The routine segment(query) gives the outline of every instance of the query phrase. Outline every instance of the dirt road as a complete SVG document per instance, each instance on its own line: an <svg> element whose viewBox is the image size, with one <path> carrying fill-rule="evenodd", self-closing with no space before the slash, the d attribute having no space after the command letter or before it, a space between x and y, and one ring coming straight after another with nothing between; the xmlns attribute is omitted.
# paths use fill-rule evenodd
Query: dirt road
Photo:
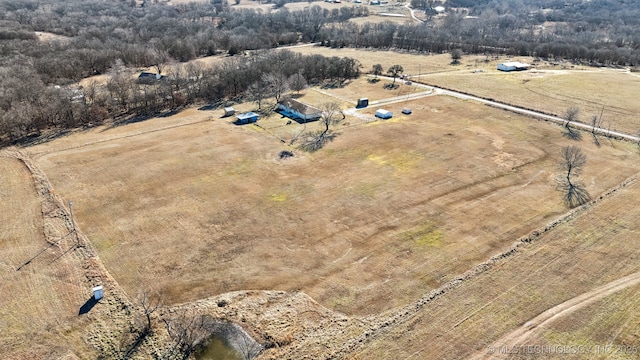
<svg viewBox="0 0 640 360"><path fill-rule="evenodd" d="M486 348L470 357L470 359L505 359L509 357L510 353L500 353L499 349L515 349L518 345L522 345L529 337L542 330L548 325L559 318L570 314L584 307L626 288L640 284L640 271L599 287L593 290L575 297L545 311L512 332L505 335Z"/></svg>
<svg viewBox="0 0 640 360"><path fill-rule="evenodd" d="M413 94L412 99L416 99L421 97L435 95L445 95L455 97L464 100L470 100L475 101L497 108L528 116L563 125L568 121L560 117L547 114L540 112L519 107L459 92L445 89L434 86L418 83L413 80L413 85L433 90L431 92ZM588 124L574 121L567 122L571 127L601 135L634 142L640 142L640 137L606 129L592 126ZM393 99L385 99L369 105L374 106L378 106L389 102L389 100L393 101ZM393 77L383 76L378 77L389 80Z"/></svg>

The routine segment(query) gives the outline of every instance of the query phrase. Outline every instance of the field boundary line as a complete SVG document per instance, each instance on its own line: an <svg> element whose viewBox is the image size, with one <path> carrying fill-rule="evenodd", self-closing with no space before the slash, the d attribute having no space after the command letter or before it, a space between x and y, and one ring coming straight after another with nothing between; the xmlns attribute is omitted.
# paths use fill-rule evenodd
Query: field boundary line
<svg viewBox="0 0 640 360"><path fill-rule="evenodd" d="M586 212L600 202L613 196L620 190L636 182L639 177L640 173L636 173L602 194L597 198L581 206L570 210L555 220L542 227L532 231L527 235L520 238L511 245L504 251L475 266L438 288L432 290L417 300L407 305L394 310L390 310L382 314L365 317L374 325L362 335L354 338L337 351L343 355L352 354L359 348L374 338L385 334L393 328L411 319L419 313L425 306L466 282L471 280L493 268L497 265L521 252L521 248L525 247L541 238L544 234Z"/></svg>
<svg viewBox="0 0 640 360"><path fill-rule="evenodd" d="M494 349L505 346L509 349L513 349L516 345L520 344L529 337L542 329L560 317L574 312L597 301L601 300L611 295L630 287L640 284L640 272L637 272L615 280L574 297L546 310L513 331L505 335L487 347L487 349ZM470 359L490 359L507 357L511 354L490 353L484 349L482 351L473 355Z"/></svg>
<svg viewBox="0 0 640 360"><path fill-rule="evenodd" d="M117 292L122 298L123 302L130 303L129 299L124 291L108 271L99 258L97 252L88 239L78 228L77 222L71 218L71 214L64 204L60 196L54 193L52 185L44 172L40 169L32 158L20 150L16 149L5 149L0 154L1 157L12 158L17 159L25 165L30 174L35 189L38 195L42 200L42 204L41 215L45 223L54 219L58 218L62 220L62 226L66 228L69 234L76 233L78 242L74 247L74 252L81 261L87 262L85 268L84 274L89 282L96 280L102 280L105 284L109 283L110 287L109 290L112 294ZM45 230L45 241L49 244L57 244L61 239L51 239Z"/></svg>

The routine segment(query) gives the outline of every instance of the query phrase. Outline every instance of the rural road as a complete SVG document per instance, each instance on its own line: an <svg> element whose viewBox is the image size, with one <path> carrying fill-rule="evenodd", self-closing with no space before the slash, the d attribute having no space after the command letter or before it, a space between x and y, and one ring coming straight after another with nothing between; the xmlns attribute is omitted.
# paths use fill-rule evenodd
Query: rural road
<svg viewBox="0 0 640 360"><path fill-rule="evenodd" d="M404 7L410 11L411 18L416 21L421 23L424 21L422 20L421 20L415 16L415 10L410 7L411 5L409 3L404 6Z"/></svg>
<svg viewBox="0 0 640 360"><path fill-rule="evenodd" d="M536 111L514 106L499 102L471 95L419 83L412 81L412 85L428 89L432 89L434 92L424 93L419 93L411 96L411 100L421 97L433 95L446 95L458 98L464 100L469 100L479 102L497 108L528 116L533 117L563 125L567 123L566 119ZM635 142L640 142L640 137L606 129L597 127L595 129L590 125L579 122L572 121L568 124L574 128L591 132L592 130L598 134L622 139ZM371 106L378 106L397 101L395 98L389 98L370 103ZM393 81L393 77L383 76L378 77Z"/></svg>
<svg viewBox="0 0 640 360"><path fill-rule="evenodd" d="M610 295L630 287L640 284L640 271L604 285L575 297L545 311L512 332L505 335L497 341L471 356L469 359L477 360L484 359L506 359L515 352L520 350L519 346L524 346L526 341L529 337L542 330L547 325L558 319L595 302L601 300Z"/></svg>

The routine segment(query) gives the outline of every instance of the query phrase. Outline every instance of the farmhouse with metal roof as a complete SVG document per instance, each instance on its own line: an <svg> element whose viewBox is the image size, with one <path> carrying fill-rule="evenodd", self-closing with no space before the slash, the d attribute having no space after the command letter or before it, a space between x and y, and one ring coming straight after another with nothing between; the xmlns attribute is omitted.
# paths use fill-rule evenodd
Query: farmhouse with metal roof
<svg viewBox="0 0 640 360"><path fill-rule="evenodd" d="M288 117L300 122L300 121L304 122L313 121L320 119L322 115L322 111L320 109L291 98L288 98L283 100L278 103L278 109L281 114Z"/></svg>

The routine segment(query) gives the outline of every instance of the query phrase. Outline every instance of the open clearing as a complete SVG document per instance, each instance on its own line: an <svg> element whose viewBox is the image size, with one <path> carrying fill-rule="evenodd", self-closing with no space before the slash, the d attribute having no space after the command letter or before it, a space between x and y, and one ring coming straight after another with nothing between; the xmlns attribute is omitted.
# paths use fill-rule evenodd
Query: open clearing
<svg viewBox="0 0 640 360"><path fill-rule="evenodd" d="M637 200L640 193L638 147L632 144L602 139L598 148L587 134L578 143L564 138L562 127L486 106L432 93L404 82L396 91L382 90L383 80L373 85L363 77L340 89L306 89L300 99L316 106L330 99L339 101L348 114L335 140L316 153L305 153L287 145L298 133L319 128L319 123L299 124L275 114L260 120L257 125L235 126L217 110L186 109L174 115L119 126L110 125L79 131L24 149L30 168L14 157L0 157L1 222L9 224L0 237L0 308L1 352L15 358L75 356L93 358L96 352L122 355L131 322L130 304L120 287L131 297L143 290L161 291L170 307L162 310L167 313L183 308L240 323L259 341L273 340L286 345L266 350L260 358L413 358L454 359L486 356L488 345L637 345L640 338L637 277L640 251ZM447 56L422 57L406 54L347 50L334 53L388 66L401 63L408 74L447 80L450 88L467 74L487 76L490 91L483 95L481 80L462 90L501 101L509 94L497 84L513 84L512 92L542 74L551 79L563 76L571 82L550 83L549 88L566 89L583 74L586 86L596 78L626 90L637 81L633 76L612 70L578 71L545 69L521 74L494 73L483 63L484 73L470 73L468 62L452 71ZM589 159L581 178L597 203L569 212L554 187L560 148L569 145L579 145ZM109 297L84 316L77 314L97 282L106 284ZM91 243L65 254L71 243L68 201L72 200L81 243ZM157 331L137 355L148 359L167 339ZM374 118L377 100L396 115L386 122ZM352 106L358 97L369 97L373 106L355 111ZM384 63L386 53L414 61ZM553 112L553 103L540 98L542 110ZM255 103L233 105L240 111L254 110ZM293 151L294 158L279 159L281 150ZM37 347L27 347L29 338L43 338ZM635 105L620 101L619 108L632 112ZM528 239L512 252L513 243L527 235ZM15 270L42 250L46 249L20 271ZM411 107L413 115L401 115L402 107ZM47 244L66 236L56 249ZM510 81L517 76L530 76L530 81ZM587 101L598 101L590 92L583 93ZM508 358L536 358L522 353ZM409 99L424 90L425 98ZM63 202L50 200L55 192Z"/></svg>
<svg viewBox="0 0 640 360"><path fill-rule="evenodd" d="M0 352L3 358L12 359L28 358L35 359L53 357L59 358L69 353L88 355L95 353L83 340L81 334L86 330L87 320L77 316L79 308L90 294L80 286L81 280L74 257L59 257L63 251L57 246L50 246L45 240L44 234L41 201L36 192L29 172L24 164L15 158L0 157L0 198L0 221L3 225L0 229L0 305Z"/></svg>
<svg viewBox="0 0 640 360"><path fill-rule="evenodd" d="M502 57L497 59L485 56L463 56L460 65L450 65L451 59L449 54L429 55L349 49L330 49L322 47L299 47L291 50L305 54L322 54L326 56L348 56L358 60L363 64L362 72L370 72L374 64L382 64L384 71L396 63L404 67L404 73L411 76L411 80L459 91L494 100L561 116L568 107L576 106L582 109L577 120L590 124L592 116L603 116L602 127L635 135L640 128L640 119L636 116L640 111L640 102L636 101L637 89L640 85L640 76L622 69L596 68L566 64L553 65L545 62L534 63L535 68L528 71L507 73L496 70L498 63L508 61L519 61L532 64L534 59L525 57L511 58Z"/></svg>
<svg viewBox="0 0 640 360"><path fill-rule="evenodd" d="M255 125L237 127L206 112L191 109L174 116L113 128L102 128L75 134L29 149L64 199L72 199L78 222L98 251L100 257L128 294L150 287L163 292L171 303L190 301L233 290L248 289L302 290L327 307L351 314L372 314L408 303L508 246L513 240L566 211L552 182L560 147L568 144L558 127L469 102L438 96L412 101L414 115L342 128L340 137L314 155L297 151L292 159L278 160L278 152L289 148ZM639 171L634 146L617 143L597 148L585 140L581 145L590 160L583 177L594 197ZM389 108L398 113L404 103L396 103Z"/></svg>
<svg viewBox="0 0 640 360"><path fill-rule="evenodd" d="M519 254L498 263L494 267L430 303L401 325L383 333L355 355L357 359L387 358L393 353L395 358L416 359L425 358L442 359L470 358L472 354L486 358L506 358L504 354L498 354L498 345L506 346L510 349L518 349L522 345L576 345L599 346L610 345L616 350L624 345L638 346L640 315L637 308L639 287L633 281L594 302L578 301L552 321L537 328L532 320L547 310L564 303L570 303L591 291L612 288L615 283L629 275L637 276L640 265L640 251L639 228L636 220L640 213L635 200L640 194L640 184L634 179L631 184L585 211L580 212L520 250ZM500 338L523 326L532 329L533 335L512 343L501 343ZM613 353L596 355L595 350L590 354L570 358L611 359ZM521 352L508 358L516 359L541 358L540 354L525 354ZM618 353L616 358L631 359L637 358L637 353ZM566 358L566 354L547 355L543 358ZM495 353L489 354L489 345L494 345Z"/></svg>

